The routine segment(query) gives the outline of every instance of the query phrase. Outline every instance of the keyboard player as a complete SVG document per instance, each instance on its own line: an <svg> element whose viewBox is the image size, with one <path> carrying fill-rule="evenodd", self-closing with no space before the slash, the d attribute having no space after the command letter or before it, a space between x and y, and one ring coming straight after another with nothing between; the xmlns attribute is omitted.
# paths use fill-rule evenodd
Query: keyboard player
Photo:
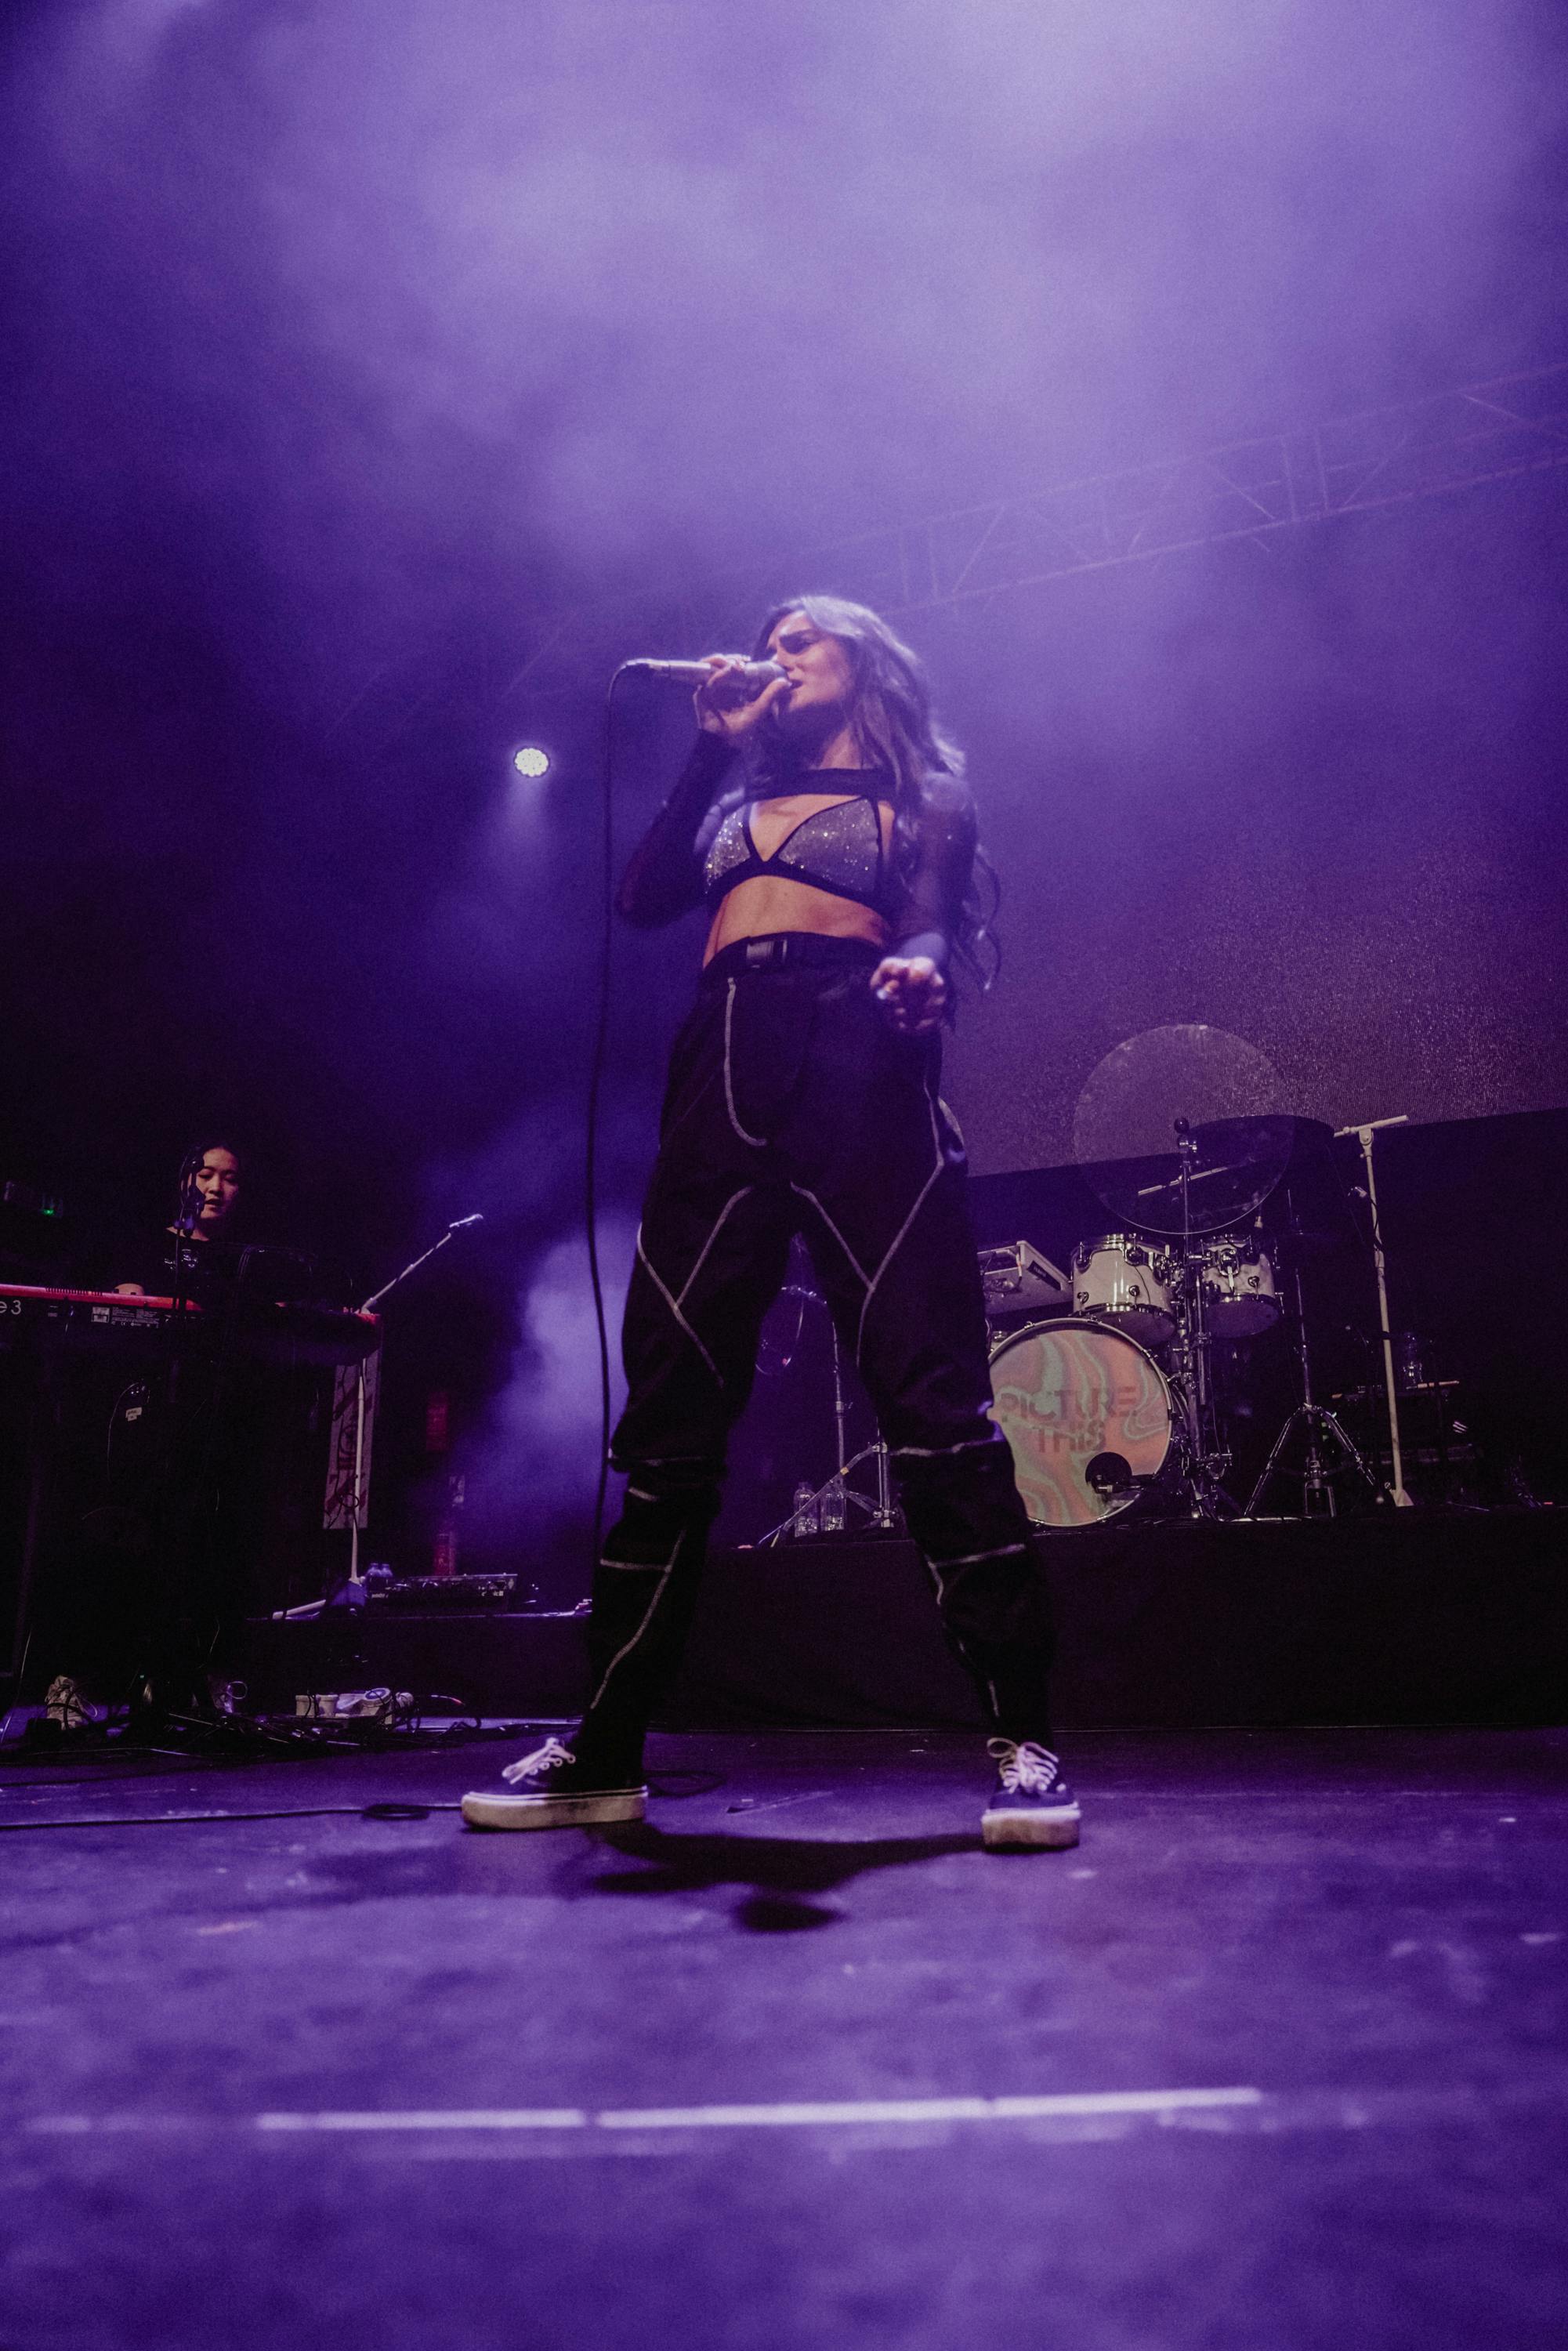
<svg viewBox="0 0 1568 2351"><path fill-rule="evenodd" d="M136 1277L120 1280L113 1286L124 1295L183 1295L203 1304L209 1296L223 1297L234 1279L238 1255L235 1238L244 1191L244 1161L232 1140L199 1144L186 1157L180 1171L177 1216L141 1254L145 1261L123 1270Z"/></svg>
<svg viewBox="0 0 1568 2351"><path fill-rule="evenodd" d="M33 1646L36 1675L47 1691L49 1719L68 1729L88 1705L147 1692L158 1711L199 1712L212 1673L221 1677L240 1613L240 1573L258 1502L246 1485L241 1434L259 1406L246 1367L214 1361L213 1318L233 1299L240 1256L236 1235L245 1188L241 1149L229 1138L199 1142L180 1165L174 1218L110 1260L117 1295L183 1298L205 1311L201 1339L182 1350L177 1367L161 1347L145 1370L124 1364L112 1374L88 1364L76 1371L62 1470L66 1522L37 1600Z"/></svg>

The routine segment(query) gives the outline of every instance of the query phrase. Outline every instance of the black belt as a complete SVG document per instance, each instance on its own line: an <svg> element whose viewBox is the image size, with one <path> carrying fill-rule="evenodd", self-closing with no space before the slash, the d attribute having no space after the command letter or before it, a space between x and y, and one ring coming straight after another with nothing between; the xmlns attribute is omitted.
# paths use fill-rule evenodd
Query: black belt
<svg viewBox="0 0 1568 2351"><path fill-rule="evenodd" d="M704 984L721 982L748 971L789 967L811 967L862 966L870 970L888 950L866 940L807 932L789 932L737 940L719 950L707 964L702 976Z"/></svg>

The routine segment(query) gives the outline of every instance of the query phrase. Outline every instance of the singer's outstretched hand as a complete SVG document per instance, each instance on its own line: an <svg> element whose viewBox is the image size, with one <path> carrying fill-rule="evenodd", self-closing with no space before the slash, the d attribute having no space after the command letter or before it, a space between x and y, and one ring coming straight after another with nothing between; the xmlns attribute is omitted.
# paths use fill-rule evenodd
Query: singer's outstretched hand
<svg viewBox="0 0 1568 2351"><path fill-rule="evenodd" d="M870 985L877 1000L893 1027L901 1034L926 1035L939 1024L947 1001L949 985L942 970L930 956L898 957L885 956L872 974Z"/></svg>
<svg viewBox="0 0 1568 2351"><path fill-rule="evenodd" d="M764 719L776 703L791 690L788 677L776 679L754 698L745 698L745 688L732 682L727 688L724 681L747 666L743 656L729 654L714 654L706 657L710 680L698 688L693 701L698 725L706 732L719 736L737 747Z"/></svg>

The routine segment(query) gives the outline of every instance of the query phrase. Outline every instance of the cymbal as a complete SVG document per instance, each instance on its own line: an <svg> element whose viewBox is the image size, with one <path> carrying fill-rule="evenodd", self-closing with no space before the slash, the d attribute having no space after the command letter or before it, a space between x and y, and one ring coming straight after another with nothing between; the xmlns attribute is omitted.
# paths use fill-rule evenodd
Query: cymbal
<svg viewBox="0 0 1568 2351"><path fill-rule="evenodd" d="M1119 1224L1166 1234L1213 1232L1253 1215L1283 1175L1293 1147L1294 1129L1281 1080L1266 1055L1244 1039L1209 1023L1159 1026L1129 1039L1103 1057L1082 1089L1073 1119L1074 1150L1081 1172Z"/></svg>
<svg viewBox="0 0 1568 2351"><path fill-rule="evenodd" d="M1163 1235L1213 1233L1253 1217L1287 1170L1294 1145L1297 1123L1288 1115L1249 1119L1214 1120L1191 1127L1185 1153L1173 1142L1169 1150L1135 1158L1088 1164L1080 1172L1120 1224Z"/></svg>
<svg viewBox="0 0 1568 2351"><path fill-rule="evenodd" d="M1180 1117L1195 1126L1219 1120L1287 1113L1291 1108L1280 1076L1266 1055L1241 1037L1206 1022L1164 1025L1137 1034L1106 1053L1083 1085L1073 1116L1073 1153L1080 1165L1160 1155L1172 1147L1174 1122Z"/></svg>

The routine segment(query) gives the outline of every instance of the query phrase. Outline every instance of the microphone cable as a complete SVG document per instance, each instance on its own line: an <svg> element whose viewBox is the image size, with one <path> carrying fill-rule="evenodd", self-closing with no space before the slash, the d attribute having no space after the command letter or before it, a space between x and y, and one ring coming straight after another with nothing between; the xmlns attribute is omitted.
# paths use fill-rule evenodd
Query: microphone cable
<svg viewBox="0 0 1568 2351"><path fill-rule="evenodd" d="M592 1535L592 1570L596 1573L601 1546L609 1474L612 1426L612 1374L598 1234L597 1175L601 1104L607 1056L614 930L613 811L614 804L614 698L616 686L635 664L624 662L613 672L606 690L603 718L602 790L601 846L601 908L596 1013L591 1050L584 1149L584 1208L589 1270L599 1356L601 1403L601 1437Z"/></svg>

